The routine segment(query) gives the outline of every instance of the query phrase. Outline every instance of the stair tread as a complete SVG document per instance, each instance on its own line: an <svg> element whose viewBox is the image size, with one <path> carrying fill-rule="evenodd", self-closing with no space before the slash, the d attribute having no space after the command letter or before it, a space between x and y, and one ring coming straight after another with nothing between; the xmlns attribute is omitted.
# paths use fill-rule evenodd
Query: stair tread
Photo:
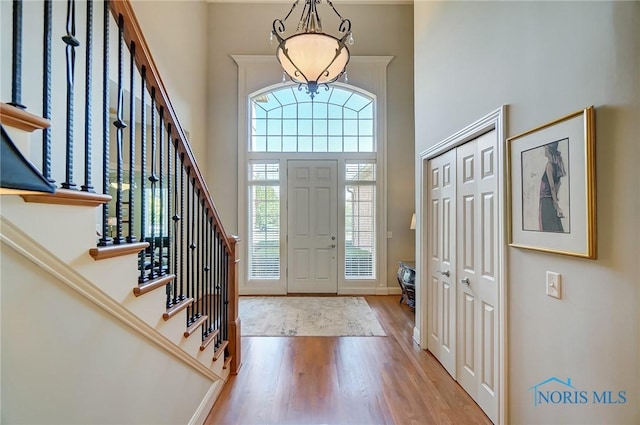
<svg viewBox="0 0 640 425"><path fill-rule="evenodd" d="M200 327L201 327L208 318L208 316L204 315L197 319L188 327L184 333L184 337L187 338L192 334Z"/></svg>
<svg viewBox="0 0 640 425"><path fill-rule="evenodd" d="M50 204L67 205L79 206L96 207L108 202L111 200L111 196L77 190L63 189L57 188L54 194L35 194L21 195L25 202Z"/></svg>
<svg viewBox="0 0 640 425"><path fill-rule="evenodd" d="M150 246L148 242L138 242L136 243L131 243L117 244L105 246L101 246L90 249L89 253L96 261L111 258L133 254L136 254Z"/></svg>
<svg viewBox="0 0 640 425"><path fill-rule="evenodd" d="M228 346L228 341L224 340L226 341L222 341L219 347L217 347L213 357L213 361L217 361L224 352L226 347Z"/></svg>
<svg viewBox="0 0 640 425"><path fill-rule="evenodd" d="M229 366L231 362L233 357L231 356L227 356L229 357L226 357L223 365L223 369L228 369Z"/></svg>
<svg viewBox="0 0 640 425"><path fill-rule="evenodd" d="M193 298L186 298L173 306L166 311L163 315L163 319L166 321L181 311L186 308L194 302Z"/></svg>
<svg viewBox="0 0 640 425"><path fill-rule="evenodd" d="M155 289L165 286L176 278L175 274L168 274L143 283L138 285L139 286L134 287L133 292L136 297L143 295L152 291Z"/></svg>
<svg viewBox="0 0 640 425"><path fill-rule="evenodd" d="M215 338L219 333L219 329L217 329L213 331L202 341L202 343L200 347L200 351L204 351L207 347Z"/></svg>

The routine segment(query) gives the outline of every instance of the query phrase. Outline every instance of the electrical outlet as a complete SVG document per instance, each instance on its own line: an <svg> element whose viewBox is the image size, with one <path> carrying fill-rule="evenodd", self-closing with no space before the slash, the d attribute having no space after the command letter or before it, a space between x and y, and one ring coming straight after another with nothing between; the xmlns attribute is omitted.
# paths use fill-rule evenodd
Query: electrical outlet
<svg viewBox="0 0 640 425"><path fill-rule="evenodd" d="M387 233L387 239L391 239L392 237L392 233L393 232L389 231Z"/></svg>
<svg viewBox="0 0 640 425"><path fill-rule="evenodd" d="M558 273L547 271L546 274L546 294L551 297L559 299L561 298L561 275Z"/></svg>

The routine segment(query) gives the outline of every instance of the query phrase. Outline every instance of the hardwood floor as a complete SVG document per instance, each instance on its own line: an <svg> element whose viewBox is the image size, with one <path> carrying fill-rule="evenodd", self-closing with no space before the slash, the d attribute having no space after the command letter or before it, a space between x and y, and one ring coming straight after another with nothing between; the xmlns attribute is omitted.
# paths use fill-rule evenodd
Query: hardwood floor
<svg viewBox="0 0 640 425"><path fill-rule="evenodd" d="M474 424L492 424L471 398L448 374L431 354L420 349L412 340L414 313L405 305L398 305L398 296L367 296L366 299L386 332L387 337L242 337L243 365L239 374L231 378L206 420L204 425L261 424L421 424L461 425Z"/></svg>

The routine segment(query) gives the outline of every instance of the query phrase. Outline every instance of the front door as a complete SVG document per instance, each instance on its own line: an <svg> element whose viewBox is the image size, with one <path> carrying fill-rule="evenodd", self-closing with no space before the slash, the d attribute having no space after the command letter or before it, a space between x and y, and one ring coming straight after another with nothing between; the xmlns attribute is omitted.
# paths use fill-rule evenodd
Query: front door
<svg viewBox="0 0 640 425"><path fill-rule="evenodd" d="M288 263L287 278L287 293L337 293L337 248L338 244L337 207L337 161L333 160L289 160L287 172L288 191L287 214Z"/></svg>

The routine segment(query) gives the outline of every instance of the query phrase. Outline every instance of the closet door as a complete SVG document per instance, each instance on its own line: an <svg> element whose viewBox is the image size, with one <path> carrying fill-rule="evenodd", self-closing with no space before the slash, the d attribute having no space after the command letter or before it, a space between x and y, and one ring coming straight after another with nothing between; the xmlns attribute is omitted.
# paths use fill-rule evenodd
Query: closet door
<svg viewBox="0 0 640 425"><path fill-rule="evenodd" d="M428 348L451 375L455 378L456 374L456 346L455 306L456 300L455 281L456 230L455 226L456 216L456 153L454 149L429 161L426 190L429 201L427 216L427 222L430 226L426 231L428 238L429 275L428 280L428 312L429 316L428 335Z"/></svg>
<svg viewBox="0 0 640 425"><path fill-rule="evenodd" d="M497 189L495 141L496 135L495 130L457 148L457 220L457 295L457 374L456 379L493 421L497 421L498 345L498 325L499 317L496 310L498 294L496 275L498 264Z"/></svg>

